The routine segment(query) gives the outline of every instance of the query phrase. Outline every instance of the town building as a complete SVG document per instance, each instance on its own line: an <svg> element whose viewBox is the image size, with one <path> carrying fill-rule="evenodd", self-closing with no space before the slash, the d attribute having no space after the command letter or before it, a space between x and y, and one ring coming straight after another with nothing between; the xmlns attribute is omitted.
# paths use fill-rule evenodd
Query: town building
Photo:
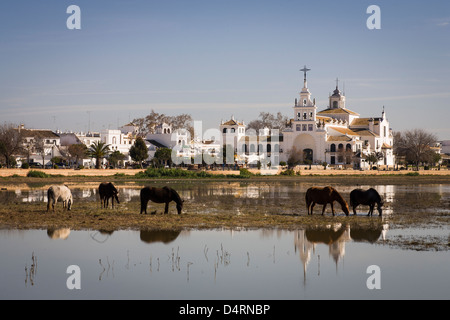
<svg viewBox="0 0 450 320"><path fill-rule="evenodd" d="M299 94L299 99L295 99L293 110L294 116L289 123L288 127L282 131L283 138L280 144L280 161L314 164L326 164L336 167L350 167L356 169L368 168L372 165L394 166L395 162L393 151L393 134L383 106L380 117L361 117L358 113L347 108L345 94L341 92L336 81L336 88L329 97L329 106L320 111L314 99L311 99L311 94L307 85L306 73L310 70L305 67L301 70L304 74L303 87Z"/></svg>

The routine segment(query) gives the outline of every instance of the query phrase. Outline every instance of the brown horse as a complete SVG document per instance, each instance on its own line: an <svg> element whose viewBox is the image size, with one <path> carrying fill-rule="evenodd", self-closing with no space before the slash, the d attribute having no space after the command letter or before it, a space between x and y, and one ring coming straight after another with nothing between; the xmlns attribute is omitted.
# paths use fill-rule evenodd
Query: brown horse
<svg viewBox="0 0 450 320"><path fill-rule="evenodd" d="M169 203L172 201L175 201L178 214L181 214L182 209L184 200L181 199L177 192L173 189L166 186L162 188L148 187L142 188L140 192L141 209L140 214L144 213L147 214L147 205L150 200L156 203L165 203L165 214L169 213L168 212Z"/></svg>
<svg viewBox="0 0 450 320"><path fill-rule="evenodd" d="M334 211L333 202L336 201L341 204L342 209L347 216L349 215L349 208L347 203L342 197L334 188L328 186L323 188L317 187L312 187L307 190L305 198L308 212L308 215L313 213L313 209L316 203L323 205L322 215L323 215L327 204L330 203L331 205L333 216L335 215Z"/></svg>

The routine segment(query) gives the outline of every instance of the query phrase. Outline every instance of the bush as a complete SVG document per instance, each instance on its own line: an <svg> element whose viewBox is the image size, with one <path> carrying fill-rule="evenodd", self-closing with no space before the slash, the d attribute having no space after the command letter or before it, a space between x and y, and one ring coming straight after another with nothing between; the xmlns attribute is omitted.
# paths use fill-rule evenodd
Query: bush
<svg viewBox="0 0 450 320"><path fill-rule="evenodd" d="M294 176L296 175L296 174L294 170L292 169L288 169L283 171L279 174L281 175Z"/></svg>
<svg viewBox="0 0 450 320"><path fill-rule="evenodd" d="M29 164L27 163L22 163L21 168L24 169L29 169Z"/></svg>
<svg viewBox="0 0 450 320"><path fill-rule="evenodd" d="M35 170L31 170L27 173L27 177L45 178L48 178L49 176L49 175L41 171Z"/></svg>
<svg viewBox="0 0 450 320"><path fill-rule="evenodd" d="M241 168L240 170L240 174L238 174L242 177L248 178L249 177L253 176L254 174L249 171L249 170L245 168Z"/></svg>

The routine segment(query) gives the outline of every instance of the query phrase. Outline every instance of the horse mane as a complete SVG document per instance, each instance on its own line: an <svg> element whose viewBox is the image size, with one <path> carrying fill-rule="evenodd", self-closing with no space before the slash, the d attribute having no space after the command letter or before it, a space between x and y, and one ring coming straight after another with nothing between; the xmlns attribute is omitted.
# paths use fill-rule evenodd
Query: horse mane
<svg viewBox="0 0 450 320"><path fill-rule="evenodd" d="M333 187L333 193L336 198L336 201L340 203L342 207L347 205L347 203L337 190L336 191Z"/></svg>
<svg viewBox="0 0 450 320"><path fill-rule="evenodd" d="M179 195L173 188L165 187L163 188L168 188L171 192L173 194L174 200L177 204L182 204L183 202L183 201Z"/></svg>

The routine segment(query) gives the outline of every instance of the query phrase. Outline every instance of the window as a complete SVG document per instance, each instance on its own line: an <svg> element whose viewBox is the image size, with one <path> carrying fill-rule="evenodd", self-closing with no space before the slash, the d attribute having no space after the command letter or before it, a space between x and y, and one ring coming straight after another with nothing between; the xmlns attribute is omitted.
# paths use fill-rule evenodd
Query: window
<svg viewBox="0 0 450 320"><path fill-rule="evenodd" d="M347 144L346 147L346 151L352 151L352 147L351 144Z"/></svg>
<svg viewBox="0 0 450 320"><path fill-rule="evenodd" d="M303 105L306 106L306 99L303 100Z"/></svg>
<svg viewBox="0 0 450 320"><path fill-rule="evenodd" d="M331 152L335 152L336 150L336 145L335 144L331 144L330 149Z"/></svg>
<svg viewBox="0 0 450 320"><path fill-rule="evenodd" d="M233 128L231 128L231 133L234 133L235 131L235 129Z"/></svg>
<svg viewBox="0 0 450 320"><path fill-rule="evenodd" d="M305 111L303 114L303 119L306 120L307 118L307 114Z"/></svg>
<svg viewBox="0 0 450 320"><path fill-rule="evenodd" d="M227 129L225 127L223 130L223 133L227 133Z"/></svg>
<svg viewBox="0 0 450 320"><path fill-rule="evenodd" d="M302 131L307 131L307 126L308 125L304 124L302 126Z"/></svg>
<svg viewBox="0 0 450 320"><path fill-rule="evenodd" d="M338 150L343 151L343 144L339 144L338 146ZM341 162L343 161L338 161Z"/></svg>
<svg viewBox="0 0 450 320"><path fill-rule="evenodd" d="M308 124L308 131L313 131L313 125L312 124Z"/></svg>
<svg viewBox="0 0 450 320"><path fill-rule="evenodd" d="M338 103L339 102L335 101L333 103L333 108L337 108L338 107Z"/></svg>
<svg viewBox="0 0 450 320"><path fill-rule="evenodd" d="M310 119L314 118L313 117L313 112L310 112Z"/></svg>
<svg viewBox="0 0 450 320"><path fill-rule="evenodd" d="M296 131L301 131L301 126L302 125L298 124L296 126Z"/></svg>

